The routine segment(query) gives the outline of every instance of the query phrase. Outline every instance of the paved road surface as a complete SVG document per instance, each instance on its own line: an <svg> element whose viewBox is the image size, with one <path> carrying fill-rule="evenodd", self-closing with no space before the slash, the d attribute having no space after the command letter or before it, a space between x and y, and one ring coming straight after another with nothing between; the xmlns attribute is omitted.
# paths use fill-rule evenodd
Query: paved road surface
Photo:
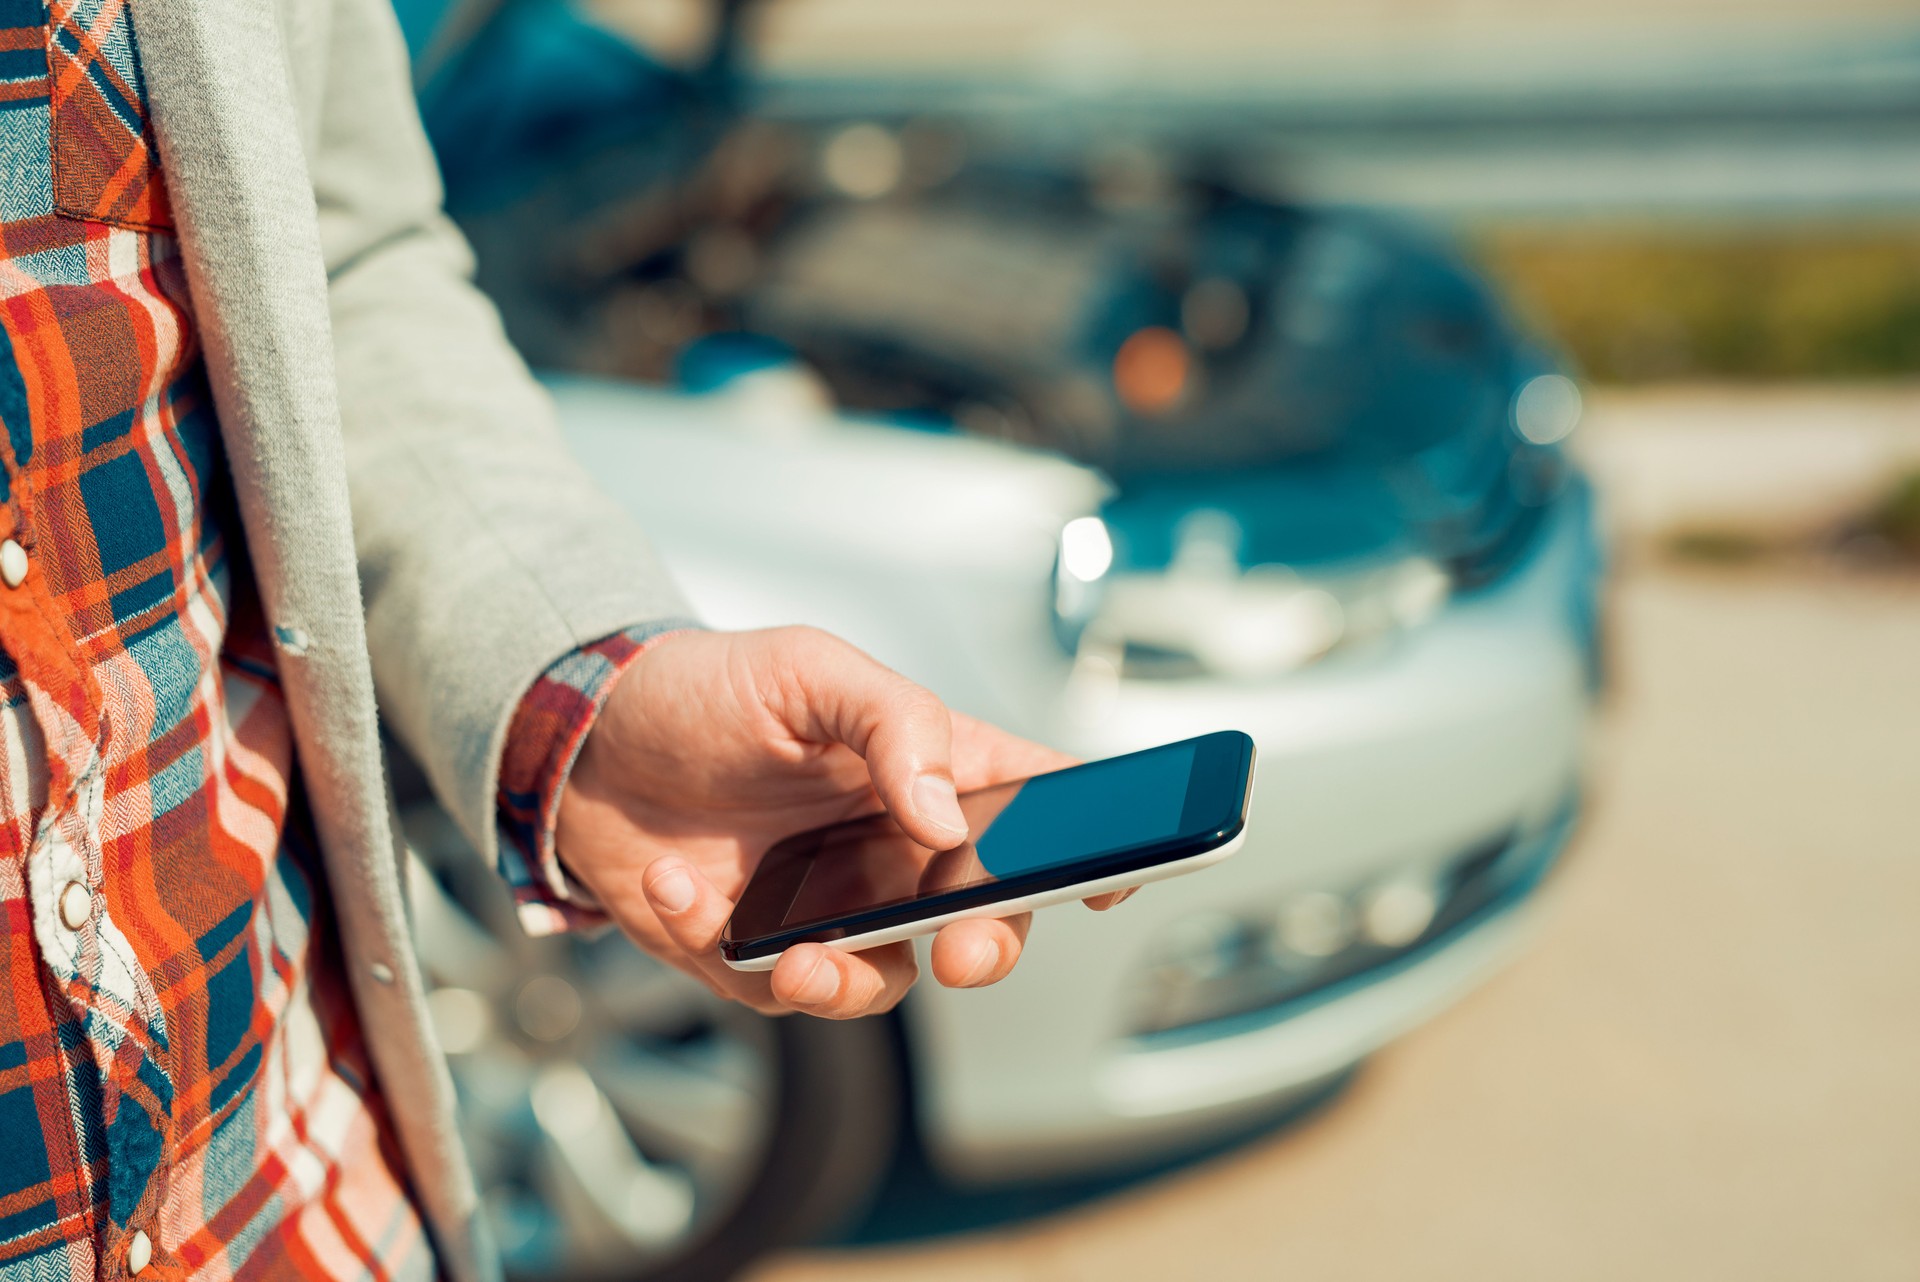
<svg viewBox="0 0 1920 1282"><path fill-rule="evenodd" d="M1873 384L1738 385L1734 383L1590 388L1588 414L1570 444L1600 488L1612 537L1636 547L1658 544L1680 530L1725 529L1785 536L1830 532L1850 517L1873 507L1897 475L1920 470L1920 381Z"/></svg>
<svg viewBox="0 0 1920 1282"><path fill-rule="evenodd" d="M1699 1280L1909 1282L1920 1277L1920 583L1648 571L1622 585L1618 615L1623 674L1602 759L1595 817L1560 883L1544 938L1515 970L1375 1064L1346 1098L1305 1128L1063 1216L936 1246L793 1254L761 1268L753 1282L1119 1282L1189 1278L1498 1282L1695 1282Z"/></svg>

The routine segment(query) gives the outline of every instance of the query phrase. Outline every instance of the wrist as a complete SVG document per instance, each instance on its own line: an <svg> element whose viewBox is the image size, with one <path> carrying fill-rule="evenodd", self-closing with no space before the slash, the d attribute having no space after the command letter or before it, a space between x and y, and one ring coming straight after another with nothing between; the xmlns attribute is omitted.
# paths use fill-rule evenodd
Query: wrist
<svg viewBox="0 0 1920 1282"><path fill-rule="evenodd" d="M524 925L536 934L578 925L580 912L595 918L600 906L588 882L560 860L558 835L576 775L615 688L642 654L671 631L656 625L616 633L573 651L548 667L523 696L510 725L499 780L497 800L504 840L501 844L500 870L514 891Z"/></svg>

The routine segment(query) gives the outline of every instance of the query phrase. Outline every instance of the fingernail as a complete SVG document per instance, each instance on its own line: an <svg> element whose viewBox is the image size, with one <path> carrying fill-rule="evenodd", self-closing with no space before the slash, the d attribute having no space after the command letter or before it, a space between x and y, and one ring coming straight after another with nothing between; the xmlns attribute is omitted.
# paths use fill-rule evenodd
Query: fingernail
<svg viewBox="0 0 1920 1282"><path fill-rule="evenodd" d="M959 803L955 786L950 780L928 774L915 781L912 794L914 803L922 818L964 839L968 832L967 823Z"/></svg>
<svg viewBox="0 0 1920 1282"><path fill-rule="evenodd" d="M1000 945L996 942L987 949L978 963L971 971L961 987L974 987L985 983L999 964L1001 958Z"/></svg>
<svg viewBox="0 0 1920 1282"><path fill-rule="evenodd" d="M795 989L792 1001L809 1005L819 1005L832 999L838 991L839 981L837 969L823 956L817 959L813 967Z"/></svg>
<svg viewBox="0 0 1920 1282"><path fill-rule="evenodd" d="M683 912L693 904L696 896L696 889L692 878L684 868L675 866L658 873L648 884L649 891L657 904L671 912Z"/></svg>

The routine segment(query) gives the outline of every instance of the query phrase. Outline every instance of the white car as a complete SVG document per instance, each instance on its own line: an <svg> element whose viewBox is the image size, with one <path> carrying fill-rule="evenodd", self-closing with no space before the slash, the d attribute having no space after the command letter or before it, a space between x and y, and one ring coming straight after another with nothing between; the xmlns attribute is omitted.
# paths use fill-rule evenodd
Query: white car
<svg viewBox="0 0 1920 1282"><path fill-rule="evenodd" d="M960 434L919 431L829 413L798 373L772 370L700 397L572 378L553 385L570 443L608 490L638 513L704 620L725 628L808 622L842 635L965 710L1091 759L1230 726L1253 734L1262 757L1246 848L1217 869L1151 887L1111 914L1057 907L1040 915L1017 973L988 991L919 987L894 1018L846 1024L760 1018L720 1004L617 940L523 940L499 891L427 805L411 811L421 945L495 1226L515 1274L526 1277L717 1277L866 1203L908 1127L940 1177L971 1186L1105 1168L1199 1146L1274 1115L1456 1000L1509 958L1528 927L1532 893L1564 848L1576 814L1594 676L1599 550L1585 483L1569 472L1538 498L1502 564L1473 584L1417 552L1245 568L1237 500L1128 503L1100 475L1065 458ZM1515 430L1536 437L1526 415L1568 414L1566 380L1539 371L1514 381Z"/></svg>
<svg viewBox="0 0 1920 1282"><path fill-rule="evenodd" d="M1557 447L1578 418L1578 390L1535 352L1476 275L1422 233L1355 212L1284 204L1243 191L1231 139L1189 127L1184 94L1130 100L1141 136L1069 93L1012 111L989 86L981 120L930 118L923 87L824 83L818 112L752 117L739 2L716 4L710 44L680 68L628 46L580 6L494 0L400 2L448 195L514 340L540 365L630 372L689 391L557 377L553 386L572 448L652 534L703 618L720 628L808 622L842 635L967 711L1092 759L1227 727L1252 733L1261 757L1246 847L1218 868L1151 887L1107 915L1067 906L1040 913L1017 973L988 991L918 988L892 1017L850 1022L763 1018L723 1002L614 937L527 940L502 889L403 770L419 943L490 1221L520 1279L713 1278L857 1213L904 1151L952 1184L982 1187L1148 1163L1236 1135L1323 1091L1377 1048L1441 1010L1511 956L1574 823L1589 708L1598 684L1601 557L1588 490ZM860 420L827 402L889 412Z"/></svg>

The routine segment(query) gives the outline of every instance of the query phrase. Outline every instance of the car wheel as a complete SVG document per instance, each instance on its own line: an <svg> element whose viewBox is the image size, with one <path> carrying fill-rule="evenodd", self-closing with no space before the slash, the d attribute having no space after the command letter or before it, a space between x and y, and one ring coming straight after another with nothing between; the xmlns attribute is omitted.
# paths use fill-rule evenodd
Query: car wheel
<svg viewBox="0 0 1920 1282"><path fill-rule="evenodd" d="M895 1151L901 1116L900 1068L890 1031L882 1019L835 1023L799 1016L771 1020L715 996L699 983L651 959L616 934L531 939L518 927L510 896L435 807L408 808L409 892L431 1011L460 1096L462 1127L508 1273L525 1282L599 1282L604 1279L692 1282L727 1278L765 1250L825 1233L866 1205Z"/></svg>

